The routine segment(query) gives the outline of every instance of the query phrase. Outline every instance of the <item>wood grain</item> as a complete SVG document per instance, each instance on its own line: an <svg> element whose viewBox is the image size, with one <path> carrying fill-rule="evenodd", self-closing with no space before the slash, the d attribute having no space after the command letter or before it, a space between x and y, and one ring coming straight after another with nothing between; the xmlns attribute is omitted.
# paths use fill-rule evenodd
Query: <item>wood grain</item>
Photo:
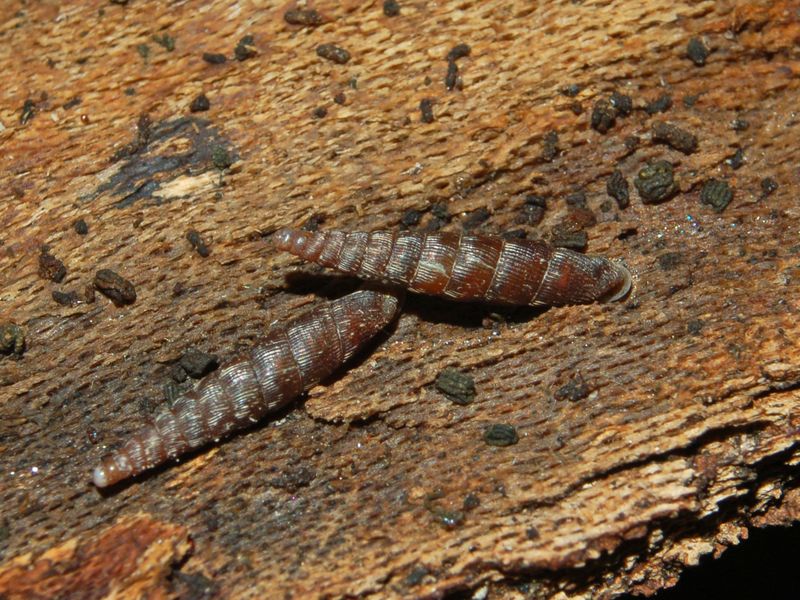
<svg viewBox="0 0 800 600"><path fill-rule="evenodd" d="M487 588L492 598L600 598L626 592L649 594L676 581L683 567L739 541L749 527L796 522L800 386L800 280L798 134L800 7L794 2L404 2L399 16L385 17L381 2L313 2L324 21L318 28L287 24L282 15L295 3L162 3L132 0L125 5L97 2L21 5L0 22L0 124L2 199L0 214L0 324L17 323L25 331L25 353L0 356L0 572L0 594L10 593L16 560L32 566L66 544L79 544L92 557L103 535L142 513L191 535L194 551L156 584L160 594L189 597L432 597ZM270 248L271 232L320 220L324 228L368 231L397 228L409 210L421 212L420 230L429 224L439 203L451 217L442 230L459 231L465 223L491 235L521 229L531 238L584 231L589 253L623 259L634 275L634 293L625 303L509 312L411 297L399 322L352 369L311 390L306 401L258 428L105 496L89 482L91 465L155 410L183 352L194 347L227 359L252 346L269 325L354 286ZM618 168L630 183L646 163L666 159L675 167L677 195L662 204L643 204L632 185L631 205L622 211L606 194L606 179ZM84 291L100 269L111 269L135 286L136 300L118 307L100 293L88 303ZM631 96L635 109L603 135L589 127L593 105L616 91ZM457 407L434 389L434 379L448 365L475 378L474 403ZM650 139L654 120L668 121L698 136L698 150L688 155ZM702 184L712 178L727 180L735 195L720 214L699 202ZM488 447L481 436L490 423L513 424L521 438L513 447ZM38 275L42 244L68 271L60 284ZM448 51L463 42L472 52L456 61L462 85L447 91ZM547 197L543 221L519 223L528 193ZM703 68L686 58L689 39L700 37L711 51ZM325 42L347 49L352 59L338 65L316 55ZM673 100L667 113L650 115L644 108L665 93ZM53 301L52 291L75 291L80 302L67 306ZM185 238L193 229L210 250L204 259ZM189 112L201 92L209 99L209 111ZM430 100L433 122L421 122L420 101ZM225 53L225 64L204 62L203 53ZM72 570L96 568L63 555ZM141 588L132 586L115 596L135 598ZM83 217L89 230L81 236L72 224ZM243 57L235 61L234 49L246 35ZM581 86L574 98L561 93L570 84Z"/></svg>

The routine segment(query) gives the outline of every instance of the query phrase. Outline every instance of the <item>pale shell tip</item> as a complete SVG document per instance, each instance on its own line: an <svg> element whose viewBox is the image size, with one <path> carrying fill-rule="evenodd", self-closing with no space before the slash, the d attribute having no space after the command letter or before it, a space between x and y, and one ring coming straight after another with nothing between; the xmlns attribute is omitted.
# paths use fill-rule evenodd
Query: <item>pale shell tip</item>
<svg viewBox="0 0 800 600"><path fill-rule="evenodd" d="M101 466L99 466L94 468L92 476L93 482L96 487L101 488L108 486L108 480L104 468Z"/></svg>

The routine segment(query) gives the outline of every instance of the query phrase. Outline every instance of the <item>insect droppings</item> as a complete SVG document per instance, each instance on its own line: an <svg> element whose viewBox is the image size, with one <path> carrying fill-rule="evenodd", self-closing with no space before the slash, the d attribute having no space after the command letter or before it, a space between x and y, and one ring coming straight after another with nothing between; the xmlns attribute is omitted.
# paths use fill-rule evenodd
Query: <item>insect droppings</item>
<svg viewBox="0 0 800 600"><path fill-rule="evenodd" d="M110 299L116 306L120 307L135 302L137 295L133 284L112 270L108 269L102 269L96 272L93 282L94 287Z"/></svg>
<svg viewBox="0 0 800 600"><path fill-rule="evenodd" d="M728 183L723 180L713 178L706 181L701 189L700 198L701 203L711 206L717 212L721 212L726 208L733 198L733 193Z"/></svg>
<svg viewBox="0 0 800 600"><path fill-rule="evenodd" d="M67 271L62 261L50 254L48 245L42 246L38 261L38 269L39 275L43 278L59 283L63 280L66 275Z"/></svg>
<svg viewBox="0 0 800 600"><path fill-rule="evenodd" d="M677 192L678 187L674 179L674 171L671 163L664 160L660 160L648 164L640 170L634 180L634 184L637 189L644 204L655 204L669 199Z"/></svg>
<svg viewBox="0 0 800 600"><path fill-rule="evenodd" d="M619 169L615 169L614 171L607 181L606 188L608 195L615 199L619 208L624 209L628 207L630 203L630 198L629 185L623 174Z"/></svg>
<svg viewBox="0 0 800 600"><path fill-rule="evenodd" d="M474 400L476 393L475 384L473 378L468 375L463 373L452 367L448 367L441 371L437 376L435 382L435 388L456 404L461 405L468 405Z"/></svg>
<svg viewBox="0 0 800 600"><path fill-rule="evenodd" d="M483 438L487 445L501 447L510 446L516 444L519 439L516 429L512 425L496 423L487 427L484 433Z"/></svg>
<svg viewBox="0 0 800 600"><path fill-rule="evenodd" d="M12 354L18 357L22 355L25 349L26 344L25 333L22 327L13 323L3 323L0 327L0 354Z"/></svg>
<svg viewBox="0 0 800 600"><path fill-rule="evenodd" d="M323 23L322 17L319 12L313 9L298 9L296 8L287 10L284 14L284 20L289 24L310 27L317 27Z"/></svg>
<svg viewBox="0 0 800 600"><path fill-rule="evenodd" d="M652 126L652 139L656 142L665 144L685 154L690 154L696 151L698 146L698 141L696 136L685 130L675 125L661 121L655 121Z"/></svg>
<svg viewBox="0 0 800 600"><path fill-rule="evenodd" d="M306 260L370 281L386 281L403 286L412 291L462 301L479 301L507 305L559 305L614 301L626 296L631 286L631 276L626 267L599 256L588 256L551 246L539 240L505 240L500 237L456 232L421 233L400 231L354 232L331 231L317 232L283 229L274 234L275 246Z"/></svg>
<svg viewBox="0 0 800 600"><path fill-rule="evenodd" d="M316 51L317 55L336 64L345 64L351 59L351 54L346 50L333 44L327 43L317 46Z"/></svg>

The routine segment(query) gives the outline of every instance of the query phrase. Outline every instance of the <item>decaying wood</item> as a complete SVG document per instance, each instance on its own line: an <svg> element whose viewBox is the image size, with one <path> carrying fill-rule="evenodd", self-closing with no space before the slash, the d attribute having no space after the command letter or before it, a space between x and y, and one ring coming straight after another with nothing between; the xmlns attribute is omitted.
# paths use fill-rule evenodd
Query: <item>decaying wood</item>
<svg viewBox="0 0 800 600"><path fill-rule="evenodd" d="M792 523L798 519L800 224L797 125L800 18L797 2L399 2L400 15L385 16L381 3L314 1L319 18L297 26L282 17L295 4L98 2L26 3L0 23L2 184L0 267L2 346L0 383L0 596L16 599L92 581L103 594L200 597L435 597L459 590L488 591L490 598L577 598L653 592L675 582L683 567L744 538L748 527ZM322 226L346 230L477 226L477 231L587 240L588 252L624 259L634 275L634 293L625 303L492 313L494 309L411 296L402 317L352 369L311 390L307 400L249 432L104 495L90 485L90 466L164 402L164 387L186 389L180 358L192 347L226 359L251 346L268 325L355 285L272 250L269 237L280 227ZM630 184L648 163L671 162L677 185L665 202L644 204L632 184L630 206L622 209L607 196L606 181L618 169ZM433 385L446 366L472 377L477 392L471 404L455 405ZM504 448L485 444L484 429L495 422L515 427L520 441ZM108 541L127 537L138 548L123 573ZM547 198L541 223L524 208L529 193ZM317 54L322 43L346 50L350 60L334 62ZM612 91L632 97L633 112L613 114ZM674 128L652 139L655 120L697 136L697 150ZM699 199L724 204L726 188L708 180L728 181L734 198L720 213ZM471 49L446 58L462 42Z"/></svg>

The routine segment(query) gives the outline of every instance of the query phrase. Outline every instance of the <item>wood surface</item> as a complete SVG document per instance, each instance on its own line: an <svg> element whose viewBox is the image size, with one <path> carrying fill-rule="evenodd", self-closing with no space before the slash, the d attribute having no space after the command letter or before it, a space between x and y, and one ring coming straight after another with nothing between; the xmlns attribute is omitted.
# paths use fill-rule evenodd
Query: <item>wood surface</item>
<svg viewBox="0 0 800 600"><path fill-rule="evenodd" d="M25 350L0 356L0 598L270 598L351 597L604 598L627 592L647 595L675 583L685 567L746 538L749 527L794 523L800 514L797 477L800 430L800 146L800 3L783 1L431 2L400 0L400 15L387 17L380 2L313 2L324 21L318 28L287 24L283 15L295 3L102 1L58 3L5 2L0 29L0 188L0 325L17 324L25 334ZM441 202L452 216L445 231L479 222L477 231L503 234L515 229L543 239L577 221L588 236L588 251L624 260L634 274L634 293L622 304L511 311L410 296L399 322L346 370L252 430L104 494L89 484L90 468L160 406L179 358L191 347L227 359L253 344L268 325L358 285L274 251L269 238L277 228L319 222L322 228L372 230L397 227L417 210L424 230ZM663 204L644 204L631 185L631 205L623 210L606 194L606 180L616 168L631 182L642 167L656 158L673 163L680 191ZM589 126L594 103L616 90L633 98L634 111L602 135ZM91 303L84 294L99 269L111 269L135 285L136 301L118 306L99 292ZM470 405L457 406L434 388L435 377L448 366L473 376L478 394ZM698 136L698 150L688 155L652 139L651 126L660 118ZM735 195L721 213L700 202L701 187L709 178L726 179ZM516 446L488 447L482 433L491 422L514 425L520 437ZM446 90L447 52L458 43L469 43L471 54L456 60L463 85ZM527 193L548 198L543 222L519 225ZM67 268L60 284L40 275L41 246ZM314 52L324 42L346 48L352 59L337 65ZM692 36L711 50L703 67L686 55ZM666 93L673 101L666 113L651 115L643 108ZM211 252L205 259L186 240L188 230L197 230ZM76 291L78 303L68 307L53 300L52 293ZM432 99L433 122L422 122L419 105ZM209 99L209 111L189 111L201 92ZM226 54L224 65L203 61L203 52ZM576 192L585 194L588 211L574 208ZM81 236L72 225L82 217L89 231ZM561 92L572 83L581 86L574 98Z"/></svg>

